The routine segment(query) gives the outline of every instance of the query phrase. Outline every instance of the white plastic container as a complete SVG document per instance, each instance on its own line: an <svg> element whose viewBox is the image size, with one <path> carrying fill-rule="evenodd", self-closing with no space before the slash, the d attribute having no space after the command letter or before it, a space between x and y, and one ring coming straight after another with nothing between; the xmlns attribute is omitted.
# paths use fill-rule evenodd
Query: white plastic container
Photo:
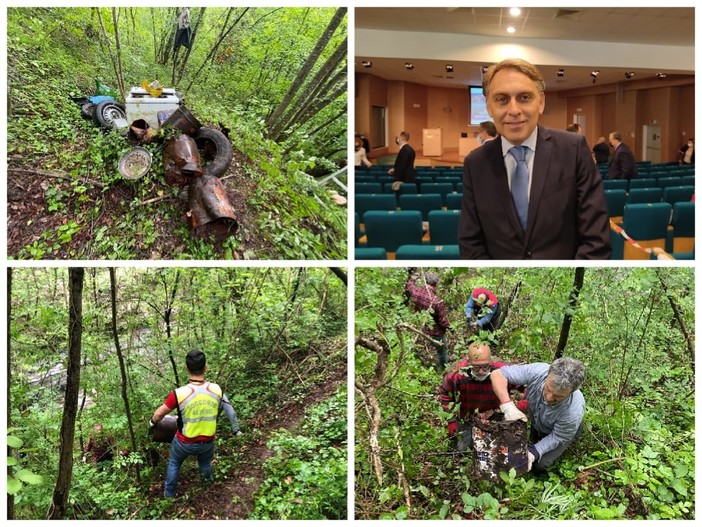
<svg viewBox="0 0 702 527"><path fill-rule="evenodd" d="M130 125L135 121L139 119L145 120L152 129L160 129L158 118L158 112L171 112L177 109L180 101L173 88L164 88L163 93L158 97L151 96L147 91L140 87L132 87L126 99L125 103L127 120Z"/></svg>

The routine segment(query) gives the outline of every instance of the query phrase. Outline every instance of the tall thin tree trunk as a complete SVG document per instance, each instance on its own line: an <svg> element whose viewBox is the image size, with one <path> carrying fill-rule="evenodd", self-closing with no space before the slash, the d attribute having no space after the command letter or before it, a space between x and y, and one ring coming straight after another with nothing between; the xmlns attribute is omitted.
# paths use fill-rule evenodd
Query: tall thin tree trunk
<svg viewBox="0 0 702 527"><path fill-rule="evenodd" d="M305 63L300 69L296 77L293 81L284 97L272 113L266 120L266 126L268 127L270 135L274 135L280 128L280 122L282 115L286 112L304 84L306 79L310 75L313 68L338 27L341 23L346 15L347 8L338 8L327 27L320 37Z"/></svg>
<svg viewBox="0 0 702 527"><path fill-rule="evenodd" d="M7 427L9 430L12 426L11 409L11 398L12 370L11 365L12 361L11 348L12 294L12 268L8 266L7 271L7 335L6 339L7 359L7 375L6 398L7 409L6 413ZM7 493L7 519L10 520L14 519L14 495ZM13 476L12 468L8 465L7 470L8 477ZM8 458L11 454L11 449L7 446L7 452Z"/></svg>
<svg viewBox="0 0 702 527"><path fill-rule="evenodd" d="M117 328L117 297L115 267L110 267L109 269L111 292L112 330L115 347L119 362L121 377L121 393L125 408L133 452L137 452L137 447L134 430L128 395L127 391L128 381L125 364L119 340ZM138 465L136 468L136 480L140 483L140 473Z"/></svg>
<svg viewBox="0 0 702 527"><path fill-rule="evenodd" d="M53 493L52 502L47 519L65 519L72 477L73 459L73 448L75 432L75 420L76 416L80 382L80 367L82 332L83 328L82 315L82 300L84 273L84 268L69 268L69 310L67 382L60 437L58 477Z"/></svg>
<svg viewBox="0 0 702 527"><path fill-rule="evenodd" d="M561 358L566 347L573 316L576 308L580 290L582 289L584 279L585 269L581 267L577 267L575 271L573 287L570 294L568 305L565 312L560 336L555 355L555 359Z"/></svg>
<svg viewBox="0 0 702 527"><path fill-rule="evenodd" d="M126 100L126 88L124 80L122 61L122 54L119 35L118 14L117 8L113 6L112 12L115 34L117 65L117 75L118 85L122 100Z"/></svg>
<svg viewBox="0 0 702 527"><path fill-rule="evenodd" d="M102 30L103 35L113 67L122 96L124 97L123 84L121 77L120 70L121 66L118 66L117 59L111 45L109 36L108 36L100 11L100 7L94 8Z"/></svg>
<svg viewBox="0 0 702 527"><path fill-rule="evenodd" d="M166 330L168 345L169 358L174 372L175 383L178 387L180 384L177 365L173 353L171 335L171 319L174 302L178 287L180 276L180 270L177 270L174 284L170 294L170 299L168 295L167 285L165 279L162 274L162 278L167 294L167 305L163 315L166 326Z"/></svg>

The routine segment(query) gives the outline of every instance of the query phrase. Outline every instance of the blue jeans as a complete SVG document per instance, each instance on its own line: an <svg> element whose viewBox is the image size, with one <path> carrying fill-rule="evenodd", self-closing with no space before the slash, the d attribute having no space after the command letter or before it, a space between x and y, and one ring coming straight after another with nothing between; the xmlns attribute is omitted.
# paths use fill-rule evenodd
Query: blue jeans
<svg viewBox="0 0 702 527"><path fill-rule="evenodd" d="M164 493L164 497L175 497L178 480L181 466L187 457L191 455L197 456L199 471L202 478L208 480L212 478L212 468L211 464L214 453L214 440L206 443L185 443L180 441L176 435L173 439L171 446L170 455L167 471Z"/></svg>

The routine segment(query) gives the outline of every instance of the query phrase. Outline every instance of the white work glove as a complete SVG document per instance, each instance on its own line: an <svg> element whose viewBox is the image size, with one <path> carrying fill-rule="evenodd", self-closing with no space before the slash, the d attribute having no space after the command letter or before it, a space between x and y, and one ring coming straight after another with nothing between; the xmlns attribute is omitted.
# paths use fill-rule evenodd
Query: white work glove
<svg viewBox="0 0 702 527"><path fill-rule="evenodd" d="M530 452L528 452L527 455L528 461L528 465L527 472L531 471L532 467L533 464L535 460L535 456Z"/></svg>
<svg viewBox="0 0 702 527"><path fill-rule="evenodd" d="M528 417L515 406L514 402L510 401L511 402L505 403L500 405L500 409L503 413L507 422L512 421L521 420L526 422Z"/></svg>

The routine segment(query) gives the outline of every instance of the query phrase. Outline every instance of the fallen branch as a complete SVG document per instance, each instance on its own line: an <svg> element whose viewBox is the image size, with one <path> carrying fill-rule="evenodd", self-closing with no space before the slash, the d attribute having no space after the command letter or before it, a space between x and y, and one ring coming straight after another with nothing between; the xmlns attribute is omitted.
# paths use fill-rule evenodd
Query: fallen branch
<svg viewBox="0 0 702 527"><path fill-rule="evenodd" d="M596 467L600 465L612 462L616 462L621 461L625 459L625 457L616 457L618 458L614 458L606 460L590 465L589 466L580 468L580 472L584 472L585 471Z"/></svg>
<svg viewBox="0 0 702 527"><path fill-rule="evenodd" d="M399 328L406 329L417 334L418 335L428 342L437 346L441 346L442 342L434 339L427 335L421 331L405 323L401 323L396 326Z"/></svg>
<svg viewBox="0 0 702 527"><path fill-rule="evenodd" d="M37 169L23 169L8 167L8 173L15 173L33 175L38 175L40 176L71 181L81 181L86 182L101 188L104 188L106 185L100 181L84 178L79 179L75 176L64 173L51 172Z"/></svg>
<svg viewBox="0 0 702 527"><path fill-rule="evenodd" d="M176 199L172 196L168 195L166 196L162 196L145 200L135 204L131 204L132 208L140 207L146 205L157 203L162 201L172 199Z"/></svg>

